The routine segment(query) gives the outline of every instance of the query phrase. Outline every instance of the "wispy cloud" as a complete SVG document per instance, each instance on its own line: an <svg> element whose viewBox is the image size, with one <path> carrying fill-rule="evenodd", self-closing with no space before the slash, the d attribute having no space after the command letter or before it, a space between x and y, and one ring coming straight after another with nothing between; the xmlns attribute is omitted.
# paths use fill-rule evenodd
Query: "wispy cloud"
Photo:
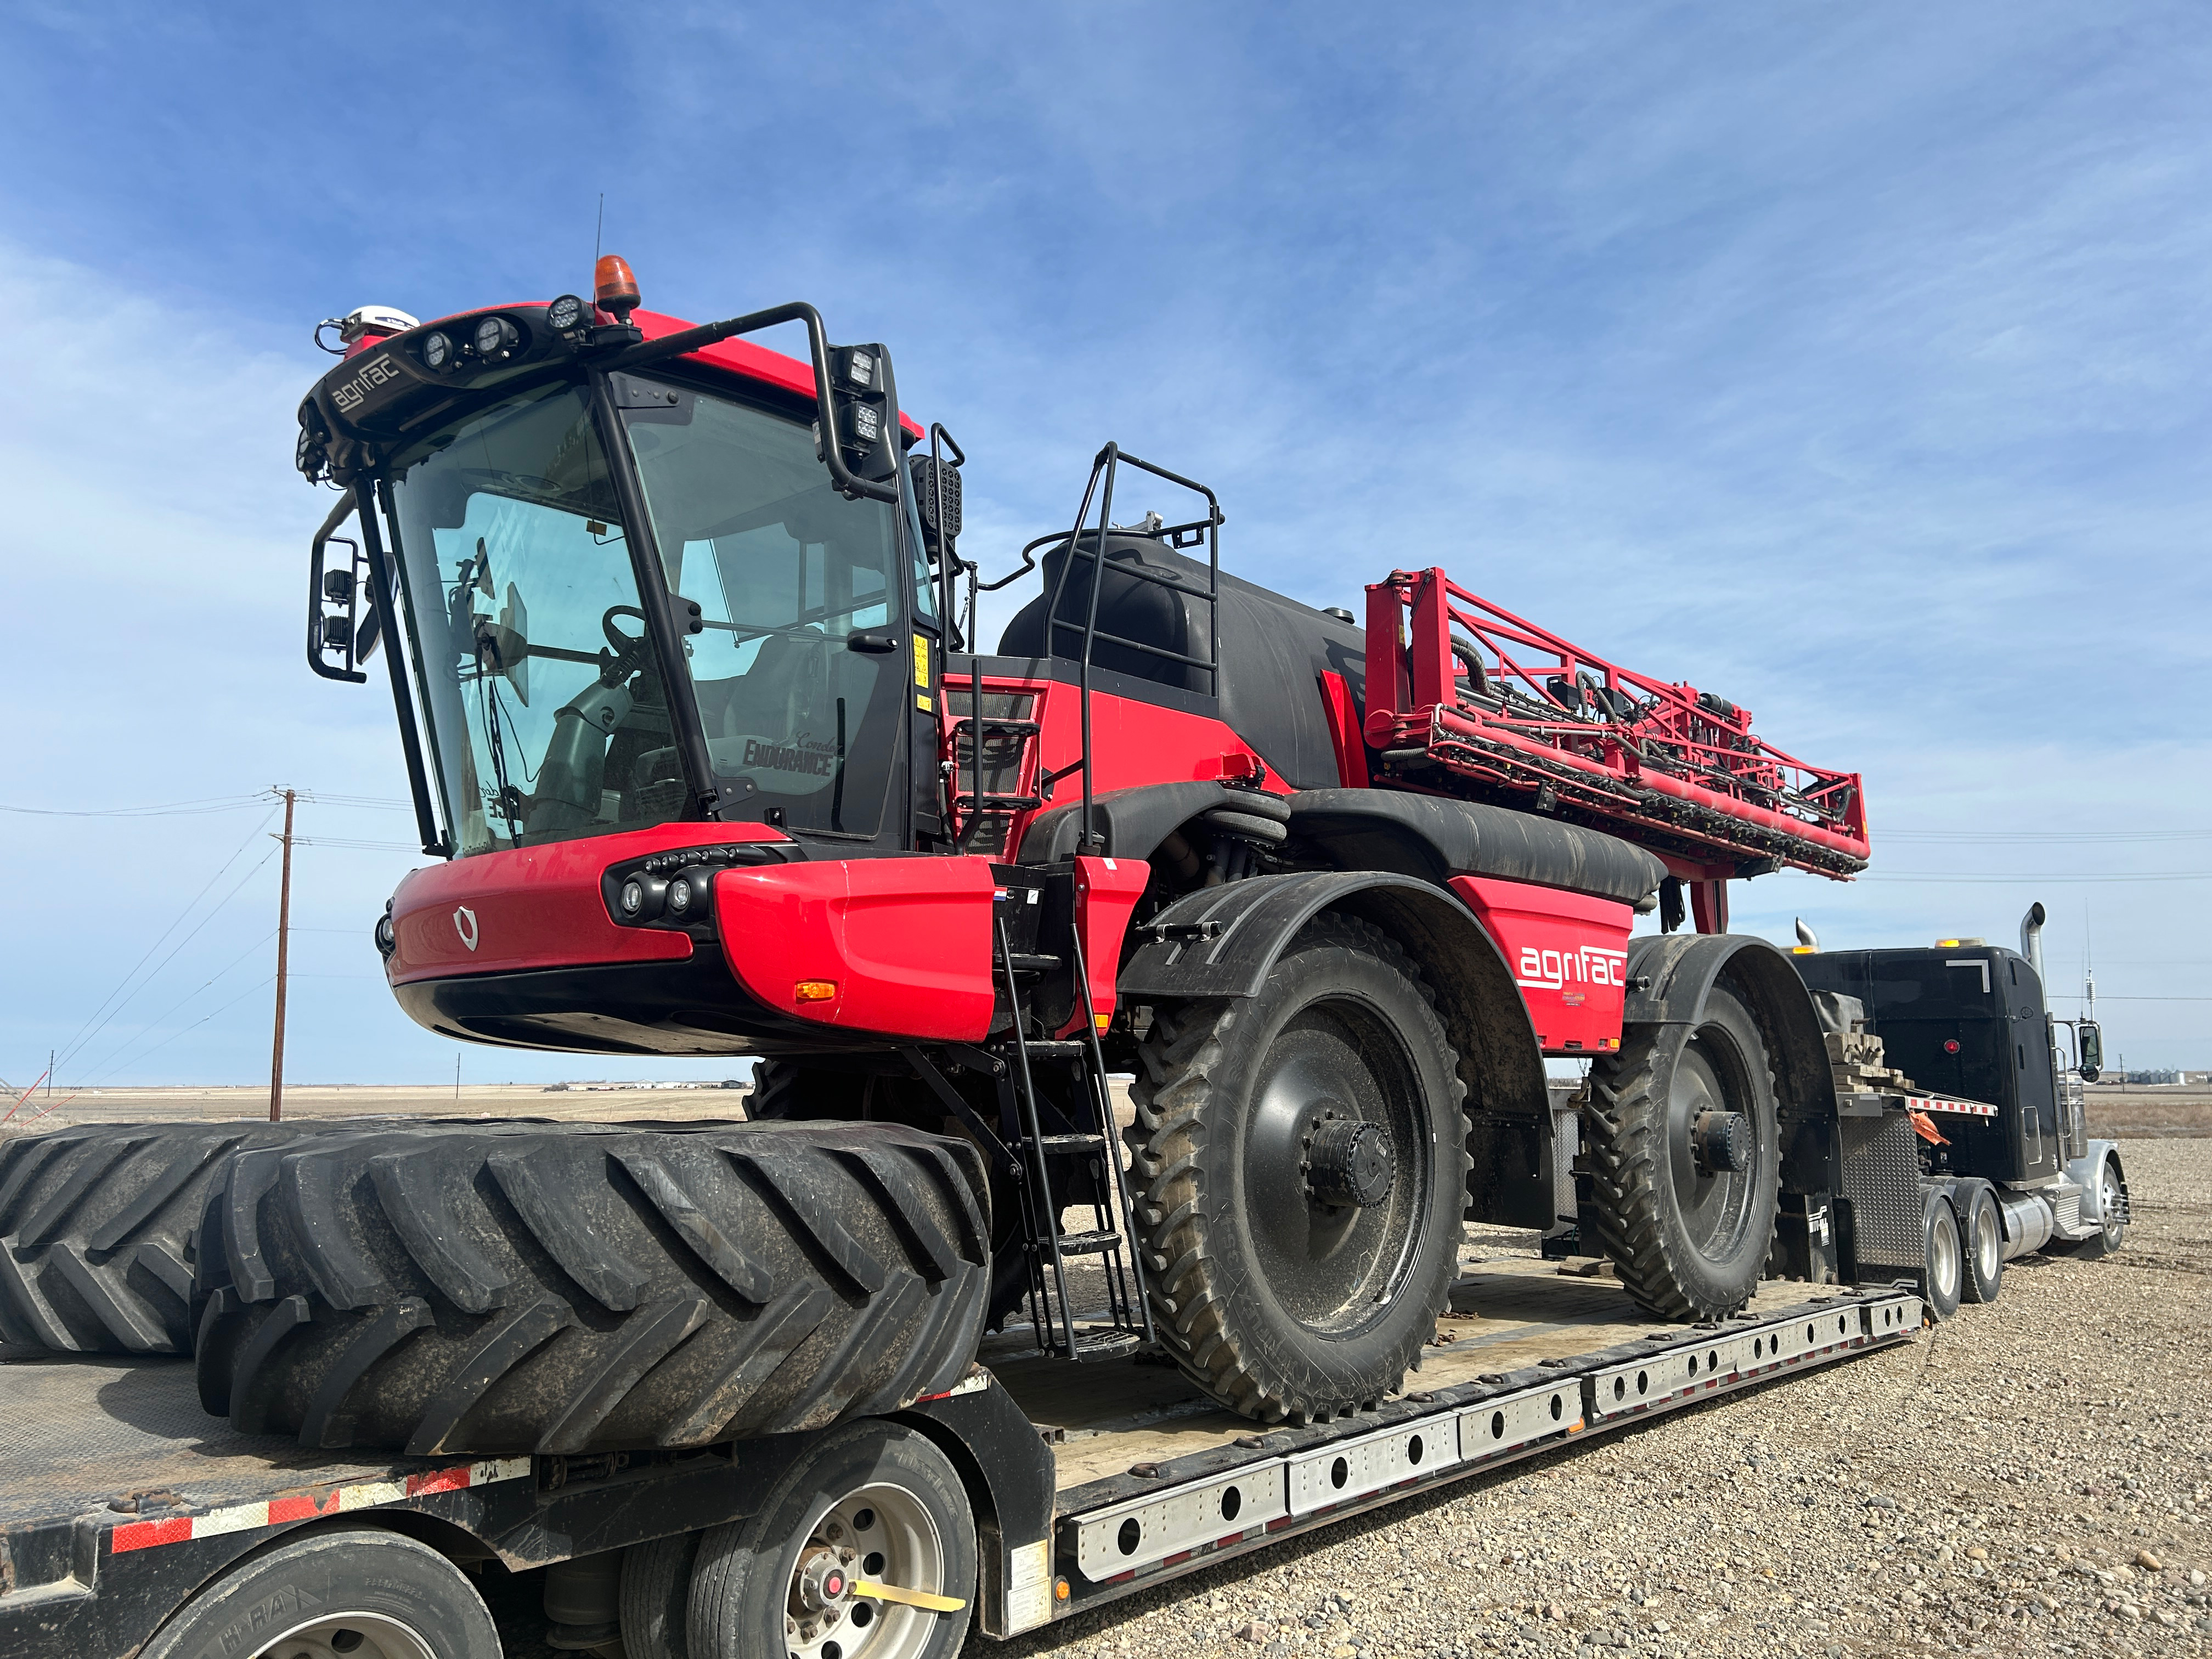
<svg viewBox="0 0 2212 1659"><path fill-rule="evenodd" d="M0 472L9 499L4 592L24 787L51 795L240 788L313 769L322 787L398 793L387 710L308 684L297 665L299 557L315 501L289 473L290 407L321 362L304 345L313 319L372 298L428 313L581 283L598 197L655 305L700 317L804 294L848 337L890 342L909 404L951 423L969 452L969 548L994 562L1071 514L1090 454L1109 435L1222 491L1229 564L1319 603L1348 603L1389 568L1442 562L1468 585L1613 655L1746 702L1785 746L1867 770L1876 827L2175 826L2206 820L2205 695L2212 142L2200 118L2212 33L2190 6L1790 9L1401 7L1387 31L1340 7L1141 5L1111 9L871 4L802 15L718 8L393 9L374 30L335 14L15 11L0 26L9 150ZM1781 933L1801 904L1831 939L2008 936L2033 886L1774 881L1745 890L1739 920ZM2205 911L2205 886L2069 886L2052 935L2070 965L2091 914L2100 954L2160 960ZM1884 849L1879 868L2108 872L2176 867L2159 848L1942 845ZM370 983L320 1006L326 1052L406 1066L426 1053ZM68 945L5 1018L19 1049L98 988L96 951ZM2130 1058L2212 1060L2212 1018L2172 1004L2127 1040ZM143 842L14 842L8 854L64 870L88 847L112 882L139 883ZM399 860L332 851L349 922L372 913ZM252 1025L176 1054L249 1075ZM0 896L11 939L52 938L44 900Z"/></svg>

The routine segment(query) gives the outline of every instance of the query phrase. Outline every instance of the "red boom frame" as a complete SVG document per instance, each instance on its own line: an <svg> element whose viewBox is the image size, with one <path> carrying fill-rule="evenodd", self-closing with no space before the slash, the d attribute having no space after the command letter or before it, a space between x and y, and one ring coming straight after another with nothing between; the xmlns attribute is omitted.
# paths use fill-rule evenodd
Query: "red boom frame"
<svg viewBox="0 0 2212 1659"><path fill-rule="evenodd" d="M1527 794L1550 791L1559 805L1682 863L1767 860L1844 879L1864 867L1869 854L1860 775L1813 767L1755 736L1750 713L1685 684L1664 683L1620 667L1456 586L1439 569L1395 573L1369 588L1365 739L1391 761L1431 763L1478 782Z"/></svg>

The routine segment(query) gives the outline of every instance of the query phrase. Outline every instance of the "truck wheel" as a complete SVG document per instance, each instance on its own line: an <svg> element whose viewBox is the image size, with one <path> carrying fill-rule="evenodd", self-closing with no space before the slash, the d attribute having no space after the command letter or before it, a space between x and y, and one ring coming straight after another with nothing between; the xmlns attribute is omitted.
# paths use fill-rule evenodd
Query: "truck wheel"
<svg viewBox="0 0 2212 1659"><path fill-rule="evenodd" d="M1759 1028L1741 1000L1723 983L1709 989L1698 1022L1629 1027L1619 1054L1593 1061L1588 1148L1593 1167L1595 1231L1621 1281L1640 1309L1662 1320L1724 1318L1747 1304L1757 1288L1774 1238L1779 1188L1778 1124L1771 1064Z"/></svg>
<svg viewBox="0 0 2212 1659"><path fill-rule="evenodd" d="M660 1132L422 1126L310 1139L237 1158L212 1206L215 1242L199 1253L206 1303L195 1357L203 1403L246 1433L291 1433L310 1448L386 1447L415 1455L557 1453L696 1446L742 1436L797 1431L888 1411L958 1382L973 1356L987 1290L981 1174L970 1146L890 1124L811 1124Z"/></svg>
<svg viewBox="0 0 2212 1659"><path fill-rule="evenodd" d="M708 1529L699 1542L689 1613L688 1652L692 1659L951 1659L967 1638L978 1576L974 1517L965 1489L949 1460L923 1433L899 1425L875 1422L850 1425L823 1437L785 1470L755 1516ZM949 1609L870 1596L860 1586L908 1591L958 1604Z"/></svg>
<svg viewBox="0 0 2212 1659"><path fill-rule="evenodd" d="M1964 1300L1977 1304L1994 1303L1999 1293L2004 1266L2003 1243L1999 1205L1989 1188L1976 1185L1967 1205L1963 1228L1964 1262L1961 1291Z"/></svg>
<svg viewBox="0 0 2212 1659"><path fill-rule="evenodd" d="M2099 1178L2100 1213L2102 1218L2101 1231L2078 1243L2057 1246L2078 1259L2097 1260L2118 1251L2124 1241L2129 1209L2129 1200L2124 1173L2116 1157L2107 1156L2100 1164Z"/></svg>
<svg viewBox="0 0 2212 1659"><path fill-rule="evenodd" d="M1960 1304L1965 1272L1964 1252L1957 1216L1946 1195L1939 1190L1928 1193L1923 1206L1923 1261L1921 1279L1923 1297L1936 1320L1948 1320L1955 1316Z"/></svg>
<svg viewBox="0 0 2212 1659"><path fill-rule="evenodd" d="M489 1609L459 1568L430 1547L398 1533L367 1526L337 1526L278 1543L237 1565L186 1602L140 1651L139 1659L500 1659L501 1644Z"/></svg>
<svg viewBox="0 0 2212 1659"><path fill-rule="evenodd" d="M60 1352L181 1354L191 1352L190 1241L209 1195L233 1154L249 1148L283 1144L327 1125L230 1123L82 1126L15 1140L0 1152L0 1340Z"/></svg>
<svg viewBox="0 0 2212 1659"><path fill-rule="evenodd" d="M1415 968L1387 934L1358 919L1324 914L1286 946L1257 997L1157 1006L1133 1089L1135 1206L1158 1334L1186 1375L1213 1398L1259 1421L1322 1421L1371 1404L1400 1385L1436 1327L1455 1266L1468 1164L1457 1059Z"/></svg>

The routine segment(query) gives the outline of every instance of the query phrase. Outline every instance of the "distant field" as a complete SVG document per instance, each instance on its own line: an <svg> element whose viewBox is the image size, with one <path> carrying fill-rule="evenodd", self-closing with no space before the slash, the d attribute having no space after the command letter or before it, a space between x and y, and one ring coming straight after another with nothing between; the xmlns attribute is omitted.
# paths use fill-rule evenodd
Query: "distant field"
<svg viewBox="0 0 2212 1659"><path fill-rule="evenodd" d="M382 1115L478 1115L583 1121L741 1117L746 1091L709 1086L576 1085L551 1091L540 1085L465 1085L459 1090L432 1085L415 1086L289 1086L283 1101L286 1117L316 1118ZM266 1088L164 1088L105 1089L69 1097L58 1093L49 1113L43 1095L27 1099L0 1135L76 1122L266 1118ZM2112 1139L2212 1136L2212 1087L2098 1087L2088 1090L2087 1110L2091 1134Z"/></svg>

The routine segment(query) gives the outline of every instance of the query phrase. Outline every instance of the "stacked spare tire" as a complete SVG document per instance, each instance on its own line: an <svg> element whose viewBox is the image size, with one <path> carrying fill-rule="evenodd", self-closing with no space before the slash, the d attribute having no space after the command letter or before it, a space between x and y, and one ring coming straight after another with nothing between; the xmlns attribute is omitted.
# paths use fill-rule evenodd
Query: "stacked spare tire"
<svg viewBox="0 0 2212 1659"><path fill-rule="evenodd" d="M566 1453L690 1447L878 1415L954 1385L966 1371L988 1310L990 1219L982 1164L969 1143L884 1124L556 1125L537 1122L358 1121L305 1125L100 1126L19 1141L0 1150L0 1338L73 1352L192 1352L203 1403L244 1432L286 1434L314 1449L384 1449L416 1455Z"/></svg>

